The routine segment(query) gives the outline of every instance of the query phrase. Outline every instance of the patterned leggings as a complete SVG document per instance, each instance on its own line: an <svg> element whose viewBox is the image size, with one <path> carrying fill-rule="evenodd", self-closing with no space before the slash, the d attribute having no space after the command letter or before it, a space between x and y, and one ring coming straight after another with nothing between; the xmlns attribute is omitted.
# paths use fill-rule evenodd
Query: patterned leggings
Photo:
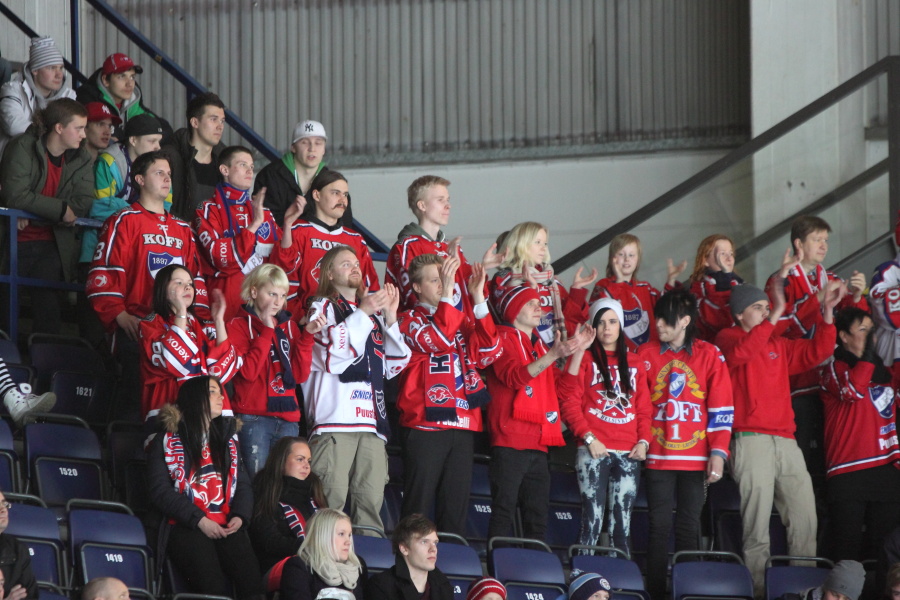
<svg viewBox="0 0 900 600"><path fill-rule="evenodd" d="M595 459L591 458L589 451L583 446L578 448L576 460L576 469L582 500L583 509L579 544L598 545L604 519L605 508L609 505L609 529L613 546L629 552L628 540L632 507L637 494L640 469L640 462L628 457L627 453L610 451L608 456Z"/></svg>

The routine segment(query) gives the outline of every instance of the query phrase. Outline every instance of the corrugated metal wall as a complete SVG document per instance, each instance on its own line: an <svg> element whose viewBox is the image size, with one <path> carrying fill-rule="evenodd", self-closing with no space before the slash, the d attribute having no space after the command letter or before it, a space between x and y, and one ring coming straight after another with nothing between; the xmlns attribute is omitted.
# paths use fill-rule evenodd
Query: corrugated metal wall
<svg viewBox="0 0 900 600"><path fill-rule="evenodd" d="M321 120L329 131L332 161L428 160L429 155L466 160L493 151L540 148L550 152L599 144L641 142L646 150L660 146L661 141L689 138L715 139L749 132L749 18L746 0L110 0L117 9L278 148L286 147L293 122L308 117ZM83 70L88 72L112 51L127 51L147 68L141 80L149 106L180 126L186 97L181 87L83 3Z"/></svg>
<svg viewBox="0 0 900 600"><path fill-rule="evenodd" d="M866 16L866 65L870 65L887 56L900 54L900 0L870 0ZM886 78L881 78L873 84L873 91L867 96L869 113L867 125L878 126L887 124L887 83Z"/></svg>

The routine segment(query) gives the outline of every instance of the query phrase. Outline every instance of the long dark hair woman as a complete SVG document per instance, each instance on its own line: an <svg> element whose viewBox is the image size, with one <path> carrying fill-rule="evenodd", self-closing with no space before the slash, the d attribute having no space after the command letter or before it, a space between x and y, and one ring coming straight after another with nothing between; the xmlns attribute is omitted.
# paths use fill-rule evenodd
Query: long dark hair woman
<svg viewBox="0 0 900 600"><path fill-rule="evenodd" d="M155 436L149 452L147 477L151 504L158 514L160 524L158 556L170 559L193 593L231 596L232 583L238 599L261 599L264 595L261 576L253 552L244 524L249 523L253 507L251 486L240 459L235 418L222 416L224 399L221 385L215 377L199 376L188 380L180 387L175 405L166 405L160 410L159 420L163 430Z"/></svg>
<svg viewBox="0 0 900 600"><path fill-rule="evenodd" d="M250 537L263 573L269 572L277 563L297 553L308 532L308 522L318 509L327 507L321 480L310 468L311 452L306 439L302 437L288 436L279 439L270 452L267 461L254 480L255 509L250 532Z"/></svg>

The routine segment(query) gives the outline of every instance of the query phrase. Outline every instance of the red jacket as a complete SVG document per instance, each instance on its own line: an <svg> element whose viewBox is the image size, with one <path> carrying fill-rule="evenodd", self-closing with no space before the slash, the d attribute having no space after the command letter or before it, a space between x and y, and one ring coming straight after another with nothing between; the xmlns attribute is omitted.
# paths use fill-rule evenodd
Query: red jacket
<svg viewBox="0 0 900 600"><path fill-rule="evenodd" d="M835 327L821 321L815 328L815 336L810 340L797 339L793 340L777 335L775 326L766 320L748 332L737 326L722 330L715 340L725 356L732 381L735 407L734 430L753 432L792 438L796 429L790 394L789 375L805 372L817 366L833 352L836 336Z"/></svg>
<svg viewBox="0 0 900 600"><path fill-rule="evenodd" d="M141 405L144 419L154 417L165 404L175 402L180 385L190 378L206 375L217 376L223 385L229 381L240 366L240 360L229 340L216 346L214 330L208 334L199 321L189 314L187 331L174 324L174 317L166 319L152 312L140 322L140 342L142 349L140 366L142 390ZM226 396L223 413L227 416L232 416L230 403Z"/></svg>
<svg viewBox="0 0 900 600"><path fill-rule="evenodd" d="M459 378L470 369L485 368L494 362L502 351L497 331L492 318L484 305L485 316L472 322L465 313L448 302L442 301L435 312L431 313L431 308L420 304L411 310L400 314L399 319L400 330L412 354L409 364L400 374L400 389L397 403L401 426L425 430L461 429L473 431L482 431L482 412L480 407L470 408L466 402L465 393L466 382L460 382L456 389L457 421L428 421L425 417L425 392L446 379L440 376L450 368ZM467 357L457 356L455 338L458 331L463 338Z"/></svg>
<svg viewBox="0 0 900 600"><path fill-rule="evenodd" d="M651 438L646 467L656 469L694 471L705 470L711 453L716 452L727 459L734 411L731 380L722 355L716 346L700 340L694 340L692 344L676 351L667 345L663 346L658 342L646 343L637 353L644 362L652 407Z"/></svg>
<svg viewBox="0 0 900 600"><path fill-rule="evenodd" d="M212 199L204 201L197 209L194 224L203 257L201 267L209 288L222 290L227 303L225 318L227 321L239 315L243 303L240 292L244 277L257 266L266 262L282 235L281 229L275 222L269 209L265 209L265 220L255 233L246 230L253 217L249 194L223 184L218 186Z"/></svg>
<svg viewBox="0 0 900 600"><path fill-rule="evenodd" d="M498 328L502 347L502 354L486 372L491 401L488 407L488 422L492 446L508 447L519 450L539 450L547 453L548 446L541 443L543 425L517 419L513 417L518 392L529 386L533 392L547 398L548 404L556 406L556 412L547 411L548 428L555 428L559 434L559 445L563 445L561 434L556 386L559 371L553 364L535 377L530 376L527 366L547 353L548 349L535 331L531 337L511 326L503 325Z"/></svg>
<svg viewBox="0 0 900 600"><path fill-rule="evenodd" d="M645 366L635 353L628 356L632 393L622 403L621 398L609 399L605 394L605 388L599 365L594 360L589 350L583 356L578 376L566 372L561 375L558 385L561 411L564 421L577 437L581 446L583 436L590 432L610 450L630 452L639 440L650 442L651 405L644 370ZM620 392L618 361L616 352L606 352L611 382L615 391Z"/></svg>
<svg viewBox="0 0 900 600"><path fill-rule="evenodd" d="M610 298L618 300L622 305L625 322L623 326L625 332L628 337L629 349L635 350L645 343L658 341L658 336L655 324L654 307L660 296L660 292L647 282L634 280L627 282L617 283L614 278L604 278L596 283L589 300L589 304L601 298Z"/></svg>
<svg viewBox="0 0 900 600"><path fill-rule="evenodd" d="M299 422L300 412L298 403L292 411L274 412L267 409L268 399L283 397L296 400L296 392L309 376L314 336L299 328L286 311L280 312L281 319L277 326L284 334L289 344L288 352L296 389L287 389L284 385L282 364L272 348L277 339L274 329L265 326L260 318L242 309L242 315L231 320L227 325L228 339L243 362L234 379L234 409L236 413L278 417L290 422Z"/></svg>
<svg viewBox="0 0 900 600"><path fill-rule="evenodd" d="M871 381L875 368L874 363L858 360L852 368L845 360L836 358L831 364L823 368L821 378L822 392L821 396L825 411L825 441L827 477L862 470L896 462L900 456L895 417L898 383L896 375L893 382L880 384Z"/></svg>

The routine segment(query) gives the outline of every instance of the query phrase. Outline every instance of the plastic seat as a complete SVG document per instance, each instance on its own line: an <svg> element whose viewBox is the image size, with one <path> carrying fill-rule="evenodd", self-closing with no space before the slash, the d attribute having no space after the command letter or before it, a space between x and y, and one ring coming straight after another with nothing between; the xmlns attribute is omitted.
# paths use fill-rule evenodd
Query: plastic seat
<svg viewBox="0 0 900 600"><path fill-rule="evenodd" d="M551 470L551 483L550 502L558 504L581 505L581 496L576 473L570 469L565 470Z"/></svg>
<svg viewBox="0 0 900 600"><path fill-rule="evenodd" d="M820 567L781 565L776 565L772 563L789 561L793 557L783 556L773 556L766 562L765 580L766 600L774 600L787 593L799 593L811 588L817 587L822 584L833 566L832 561L822 558L802 557L808 560L814 560L825 566Z"/></svg>
<svg viewBox="0 0 900 600"><path fill-rule="evenodd" d="M109 576L119 578L130 588L150 590L151 573L146 534L140 519L130 514L101 510L76 508L69 511L69 548L73 572L79 584L84 584L96 577Z"/></svg>
<svg viewBox="0 0 900 600"><path fill-rule="evenodd" d="M489 549L492 575L506 585L508 592L508 598L554 598L558 595L566 592L566 581L562 565L558 557L544 544L530 540L511 538L493 538L491 544L497 541L526 543L544 546L544 551L530 548L504 547Z"/></svg>
<svg viewBox="0 0 900 600"><path fill-rule="evenodd" d="M549 506L546 535L544 539L562 561L568 558L568 547L579 540L582 512L582 505L555 503L551 502Z"/></svg>
<svg viewBox="0 0 900 600"><path fill-rule="evenodd" d="M106 375L89 372L65 370L61 370L53 373L50 384L50 390L56 394L57 400L52 412L76 416L90 423L104 424L108 423L114 384L112 378Z"/></svg>
<svg viewBox="0 0 900 600"><path fill-rule="evenodd" d="M72 498L102 500L101 449L96 434L89 429L72 425L53 423L33 423L25 426L25 447L28 478L38 495L50 506L63 506Z"/></svg>
<svg viewBox="0 0 900 600"><path fill-rule="evenodd" d="M45 582L60 586L67 585L67 570L62 557L63 545L56 513L44 506L23 503L30 498L39 503L39 498L7 493L7 498L13 505L9 515L9 524L5 532L16 538L26 546L30 554L32 571L39 582Z"/></svg>
<svg viewBox="0 0 900 600"><path fill-rule="evenodd" d="M638 595L646 600L650 600L644 584L643 578L637 563L626 558L623 551L613 548L595 548L599 552L612 552L620 555L614 556L599 554L591 555L573 554L581 546L574 546L569 549L571 556L570 565L573 570L577 569L589 573L600 573L609 577L615 591Z"/></svg>
<svg viewBox="0 0 900 600"><path fill-rule="evenodd" d="M107 470L113 487L119 492L124 494L127 468L129 464L135 461L142 462L146 460L146 454L144 450L144 443L147 437L147 432L144 424L122 421L115 421L108 424L106 431L106 443L108 453Z"/></svg>
<svg viewBox="0 0 900 600"><path fill-rule="evenodd" d="M20 478L18 458L13 439L12 432L8 423L4 420L0 419L0 490L15 492L20 491Z"/></svg>
<svg viewBox="0 0 900 600"><path fill-rule="evenodd" d="M33 386L35 376L33 368L26 365L7 362L6 365L7 370L12 380L17 384L25 383ZM4 412L8 414L8 410Z"/></svg>
<svg viewBox="0 0 900 600"><path fill-rule="evenodd" d="M439 546L436 566L449 579L454 591L454 597L458 599L464 599L470 582L482 577L483 573L481 561L476 550L468 545L442 542Z"/></svg>
<svg viewBox="0 0 900 600"><path fill-rule="evenodd" d="M380 514L383 524L385 533L389 534L392 533L400 519L403 500L403 488L402 484L390 482L385 486L384 495L384 500Z"/></svg>
<svg viewBox="0 0 900 600"><path fill-rule="evenodd" d="M358 535L353 535L354 550L357 555L363 557L367 565L369 575L384 571L392 567L395 563L393 550L390 540L384 538Z"/></svg>
<svg viewBox="0 0 900 600"><path fill-rule="evenodd" d="M683 600L700 597L707 598L754 599L754 592L750 572L742 563L739 557L733 553L717 552L679 552L673 557L672 574L672 600ZM699 559L704 558L721 558L726 557L737 562L723 562ZM690 557L695 560L684 561Z"/></svg>
<svg viewBox="0 0 900 600"><path fill-rule="evenodd" d="M35 369L37 376L37 390L43 392L49 389L52 376L56 371L76 371L100 374L107 373L103 361L99 354L84 341L80 344L65 340L56 342L52 341L38 341L33 334L29 339L29 350L32 365Z"/></svg>
<svg viewBox="0 0 900 600"><path fill-rule="evenodd" d="M16 343L6 338L0 337L0 358L6 363L22 363L21 354Z"/></svg>

